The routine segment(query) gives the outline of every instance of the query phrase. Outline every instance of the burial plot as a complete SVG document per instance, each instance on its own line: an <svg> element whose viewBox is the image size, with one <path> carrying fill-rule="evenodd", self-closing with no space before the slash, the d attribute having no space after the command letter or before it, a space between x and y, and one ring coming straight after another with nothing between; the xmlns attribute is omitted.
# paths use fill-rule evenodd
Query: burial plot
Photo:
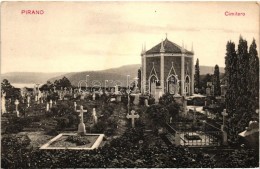
<svg viewBox="0 0 260 169"><path fill-rule="evenodd" d="M102 142L104 137L104 134L90 134L86 133L85 125L83 121L83 113L88 111L83 109L83 106L80 106L80 110L77 110L77 112L80 112L80 123L78 126L78 132L66 133L62 133L58 135L42 146L41 147L40 149L61 149L80 150L92 150L98 148ZM93 111L93 115L95 115L95 111Z"/></svg>

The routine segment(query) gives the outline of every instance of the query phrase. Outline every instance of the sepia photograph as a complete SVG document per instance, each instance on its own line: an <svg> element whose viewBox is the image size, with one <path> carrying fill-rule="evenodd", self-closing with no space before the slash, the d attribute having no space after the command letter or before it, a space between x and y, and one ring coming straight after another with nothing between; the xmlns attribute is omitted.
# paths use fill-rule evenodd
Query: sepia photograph
<svg viewBox="0 0 260 169"><path fill-rule="evenodd" d="M32 2L10 1L1 3L1 53L0 57L1 103L1 167L6 169L31 168L259 168L259 83L260 3L256 1L227 2L155 1L64 1Z"/></svg>

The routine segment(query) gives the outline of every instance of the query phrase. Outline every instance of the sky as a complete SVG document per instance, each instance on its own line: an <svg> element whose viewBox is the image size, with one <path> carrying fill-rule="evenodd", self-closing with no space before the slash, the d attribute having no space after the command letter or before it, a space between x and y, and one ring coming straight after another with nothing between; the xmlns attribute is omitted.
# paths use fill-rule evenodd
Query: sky
<svg viewBox="0 0 260 169"><path fill-rule="evenodd" d="M145 44L147 50L159 43L166 37L171 41L181 46L183 42L185 48L190 50L193 43L194 56L194 60L199 59L200 65L213 66L217 64L223 68L225 65L224 59L226 51L226 44L229 40L233 41L237 46L240 35L248 41L249 46L255 37L259 53L259 5L253 2L4 2L1 6L1 73L14 72L74 72L92 70L100 70L117 67L124 65L141 63L141 55L142 45ZM22 14L21 10L43 10L44 14L40 15ZM246 16L226 16L226 14L232 12L244 13Z"/></svg>

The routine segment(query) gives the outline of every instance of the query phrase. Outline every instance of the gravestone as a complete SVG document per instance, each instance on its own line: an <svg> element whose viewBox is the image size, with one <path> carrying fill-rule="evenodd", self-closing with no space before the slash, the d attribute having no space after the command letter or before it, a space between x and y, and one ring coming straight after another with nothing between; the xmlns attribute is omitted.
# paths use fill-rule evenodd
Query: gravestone
<svg viewBox="0 0 260 169"><path fill-rule="evenodd" d="M149 107L148 100L149 99L145 99L145 106L148 107Z"/></svg>
<svg viewBox="0 0 260 169"><path fill-rule="evenodd" d="M62 100L62 93L63 92L59 91L59 100Z"/></svg>
<svg viewBox="0 0 260 169"><path fill-rule="evenodd" d="M111 88L111 92L112 94L116 91L115 90L114 88Z"/></svg>
<svg viewBox="0 0 260 169"><path fill-rule="evenodd" d="M1 108L2 114L7 113L6 110L6 98L5 100L6 93L2 92L1 104Z"/></svg>
<svg viewBox="0 0 260 169"><path fill-rule="evenodd" d="M77 112L80 112L80 122L78 126L78 134L83 135L87 134L86 133L85 125L83 121L83 113L88 111L86 110L84 110L82 104L80 107L80 110L77 110Z"/></svg>
<svg viewBox="0 0 260 169"><path fill-rule="evenodd" d="M17 98L15 101L16 110L17 116L18 117L19 117L19 113L18 108L19 102Z"/></svg>
<svg viewBox="0 0 260 169"><path fill-rule="evenodd" d="M127 117L129 120L131 117L132 124L132 128L136 127L135 126L135 121L134 123L135 118L139 118L139 117L138 113L137 115L135 115L135 111L133 109L131 112L131 115L127 114L126 118Z"/></svg>
<svg viewBox="0 0 260 169"><path fill-rule="evenodd" d="M95 101L96 95L94 90L93 95L93 101Z"/></svg>
<svg viewBox="0 0 260 169"><path fill-rule="evenodd" d="M209 96L211 95L211 91L210 88L206 88L206 95Z"/></svg>
<svg viewBox="0 0 260 169"><path fill-rule="evenodd" d="M80 98L82 100L84 100L85 96L84 92L83 94L82 92Z"/></svg>
<svg viewBox="0 0 260 169"><path fill-rule="evenodd" d="M39 101L38 100L38 96L36 94L35 96L35 102Z"/></svg>
<svg viewBox="0 0 260 169"><path fill-rule="evenodd" d="M102 88L99 92L99 95L102 96L103 95L103 91Z"/></svg>
<svg viewBox="0 0 260 169"><path fill-rule="evenodd" d="M116 97L118 102L121 102L121 95L117 95Z"/></svg>
<svg viewBox="0 0 260 169"><path fill-rule="evenodd" d="M50 108L52 108L53 101L51 99L50 102Z"/></svg>
<svg viewBox="0 0 260 169"><path fill-rule="evenodd" d="M116 84L115 89L115 93L116 95L119 94L118 87Z"/></svg>
<svg viewBox="0 0 260 169"><path fill-rule="evenodd" d="M76 111L77 104L78 103L74 102L74 110Z"/></svg>
<svg viewBox="0 0 260 169"><path fill-rule="evenodd" d="M139 94L135 94L134 96L135 96L134 100L133 104L134 102L134 105L138 105L139 103Z"/></svg>
<svg viewBox="0 0 260 169"><path fill-rule="evenodd" d="M49 103L47 103L46 106L46 111L49 112Z"/></svg>
<svg viewBox="0 0 260 169"><path fill-rule="evenodd" d="M28 94L27 99L27 105L29 108L30 104L30 96Z"/></svg>
<svg viewBox="0 0 260 169"><path fill-rule="evenodd" d="M93 108L93 113L92 113L94 124L97 124L97 117L95 108Z"/></svg>

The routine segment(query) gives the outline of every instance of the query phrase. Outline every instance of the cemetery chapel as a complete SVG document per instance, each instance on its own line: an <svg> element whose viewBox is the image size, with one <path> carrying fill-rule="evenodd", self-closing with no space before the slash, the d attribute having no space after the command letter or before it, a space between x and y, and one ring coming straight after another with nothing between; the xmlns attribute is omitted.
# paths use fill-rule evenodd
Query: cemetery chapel
<svg viewBox="0 0 260 169"><path fill-rule="evenodd" d="M148 93L154 96L156 92L163 94L167 93L175 95L187 95L185 96L193 95L194 91L194 71L193 67L194 57L193 47L191 47L191 51L187 51L182 44L182 47L170 41L167 38L149 50L146 51L145 46L143 48L141 54L141 61L142 65L141 70L141 89L142 93Z"/></svg>

